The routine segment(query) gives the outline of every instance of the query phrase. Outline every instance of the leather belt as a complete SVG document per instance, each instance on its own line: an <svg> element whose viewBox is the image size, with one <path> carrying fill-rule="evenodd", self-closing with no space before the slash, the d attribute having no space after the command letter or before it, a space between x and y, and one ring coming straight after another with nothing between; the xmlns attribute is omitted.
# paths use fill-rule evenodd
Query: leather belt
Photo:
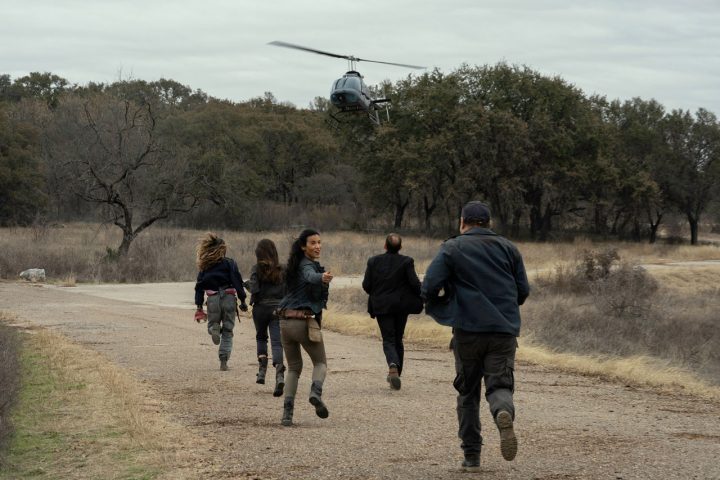
<svg viewBox="0 0 720 480"><path fill-rule="evenodd" d="M274 312L279 318L290 319L297 319L306 320L310 319L315 318L315 314L309 310L278 309Z"/></svg>
<svg viewBox="0 0 720 480"><path fill-rule="evenodd" d="M238 291L234 288L229 288L224 290L225 293L229 295L236 295ZM208 296L212 296L217 294L221 292L220 291L212 290L206 290L205 293Z"/></svg>

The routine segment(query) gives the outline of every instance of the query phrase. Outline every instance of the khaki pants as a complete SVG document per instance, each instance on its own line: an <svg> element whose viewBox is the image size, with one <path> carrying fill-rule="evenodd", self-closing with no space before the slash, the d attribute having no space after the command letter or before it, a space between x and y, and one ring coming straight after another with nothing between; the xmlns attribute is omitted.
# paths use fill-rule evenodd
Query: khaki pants
<svg viewBox="0 0 720 480"><path fill-rule="evenodd" d="M298 379L302 371L303 365L301 347L309 354L313 365L312 381L324 382L327 369L324 342L313 342L309 341L307 321L302 319L280 319L281 340L288 366L285 381L285 397L294 397L297 390Z"/></svg>

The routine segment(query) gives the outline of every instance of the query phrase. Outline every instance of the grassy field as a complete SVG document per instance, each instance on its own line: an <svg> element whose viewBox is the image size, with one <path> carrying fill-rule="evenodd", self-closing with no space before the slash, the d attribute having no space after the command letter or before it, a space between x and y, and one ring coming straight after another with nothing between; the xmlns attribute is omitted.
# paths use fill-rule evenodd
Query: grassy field
<svg viewBox="0 0 720 480"><path fill-rule="evenodd" d="M115 260L113 249L120 244L120 230L112 226L93 224L69 224L59 228L44 227L0 229L0 278L16 278L19 272L28 268L45 268L50 282L72 284L76 282L130 282L189 281L195 278L195 246L203 231L155 227L141 234L133 244L128 260L119 262ZM530 274L554 268L558 263L574 261L587 250L615 247L621 258L640 263L658 263L689 260L720 259L720 247L715 245L702 246L625 243L596 244L584 238L573 242L557 243L518 243ZM385 235L347 232L323 232L324 249L322 263L336 275L363 274L368 257L382 252ZM258 240L267 237L276 242L281 258L286 258L290 243L298 230L278 232L219 232L229 244L229 255L237 260L242 273L246 275L255 260L254 250ZM417 271L424 272L443 239L413 236L406 236L403 241L403 253L415 258Z"/></svg>
<svg viewBox="0 0 720 480"><path fill-rule="evenodd" d="M646 271L630 262L617 262L605 277L588 278L587 266L582 259L565 263L560 267L531 276L532 294L522 308L523 322L520 359L570 368L575 371L606 375L635 383L666 384L703 392L707 386L714 397L720 398L720 335L718 316L720 309L720 267L671 268ZM377 324L366 313L367 297L359 287L333 290L331 297L331 313L324 322L329 328L346 333L379 336ZM411 316L406 337L413 343L446 349L450 339L450 329L440 326L425 315Z"/></svg>
<svg viewBox="0 0 720 480"><path fill-rule="evenodd" d="M586 239L563 243L517 243L525 260L533 289L532 295L523 309L523 351L532 347L560 358L561 353L591 358L594 364L619 360L638 359L639 364L656 361L663 371L686 372L714 385L720 385L720 323L716 312L720 310L720 269L713 267L655 269L639 274L633 273L637 265L697 260L720 259L720 247L713 245L702 246L624 243L594 243ZM195 278L194 247L202 231L154 227L137 239L126 262L113 260L112 250L120 241L118 228L87 224L72 224L57 228L17 228L0 230L0 277L15 278L19 271L31 267L45 268L50 282L71 286L76 282L124 282L189 281ZM358 275L364 272L367 258L382 251L384 235L346 232L323 232L323 264L336 275ZM372 335L377 333L377 326L365 315L366 295L358 289L336 289L330 294L333 314L328 316L328 326L349 333ZM258 239L266 237L275 241L283 259L297 230L265 233L219 232L229 244L229 255L235 258L246 275L254 261L254 249ZM409 326L408 335L412 342L435 347L448 345L449 331L420 315ZM418 272L423 273L441 243L442 239L408 236L403 239L403 253L415 258ZM587 258L598 260L609 253L614 273L607 278L587 278Z"/></svg>
<svg viewBox="0 0 720 480"><path fill-rule="evenodd" d="M147 397L133 379L98 354L68 342L62 337L38 329L22 335L21 363L22 383L16 407L11 415L15 430L10 440L0 471L0 479L37 478L103 478L124 479L183 478L183 460L179 444L188 441L186 432L177 432L156 413L157 406L147 404ZM0 322L13 322L12 318L0 313Z"/></svg>

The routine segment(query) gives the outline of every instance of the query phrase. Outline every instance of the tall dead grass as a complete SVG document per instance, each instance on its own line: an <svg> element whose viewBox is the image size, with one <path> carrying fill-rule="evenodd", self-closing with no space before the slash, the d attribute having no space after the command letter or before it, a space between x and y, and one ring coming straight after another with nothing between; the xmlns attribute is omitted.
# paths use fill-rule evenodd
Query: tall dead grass
<svg viewBox="0 0 720 480"><path fill-rule="evenodd" d="M155 226L143 233L133 242L128 259L117 260L114 250L121 241L119 229L109 225L74 223L57 228L48 226L38 227L0 229L0 278L16 278L20 271L33 267L44 268L50 281L72 278L79 282L131 282L192 281L196 275L194 260L196 242L205 231ZM720 259L720 247L712 246L657 245L622 243L596 244L584 238L572 242L556 243L517 243L531 275L553 269L556 265L574 261L588 249L615 248L621 257L637 263L657 263L688 260ZM324 247L321 262L336 275L355 275L363 273L369 257L383 252L385 232L370 233L322 231ZM292 240L299 232L299 228L290 230L266 232L217 231L229 244L229 255L237 260L243 274L247 274L255 261L254 250L260 238L271 238L277 245L281 259L286 258ZM403 253L413 257L419 274L424 272L443 240L439 238L406 235L403 240Z"/></svg>
<svg viewBox="0 0 720 480"><path fill-rule="evenodd" d="M530 361L539 361L559 366L583 373L592 372L634 383L659 385L665 383L705 394L720 385L720 324L717 313L720 309L720 268L701 269L698 275L682 270L663 271L657 279L641 267L621 261L616 251L611 249L583 253L577 261L564 263L535 277L531 296L523 308L523 352L520 357ZM378 326L366 313L367 295L357 287L332 290L330 302L332 313L324 321L329 328L347 333L379 336ZM428 316L411 316L407 331L408 342L445 348L450 340L450 330L435 324Z"/></svg>

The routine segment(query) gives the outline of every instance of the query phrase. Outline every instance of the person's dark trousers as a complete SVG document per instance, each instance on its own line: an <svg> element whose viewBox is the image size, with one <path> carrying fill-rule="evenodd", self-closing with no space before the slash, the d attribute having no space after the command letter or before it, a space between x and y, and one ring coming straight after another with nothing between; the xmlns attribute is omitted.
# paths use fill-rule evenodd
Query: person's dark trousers
<svg viewBox="0 0 720 480"><path fill-rule="evenodd" d="M386 315L378 315L377 320L383 341L383 349L388 366L393 363L397 365L399 375L401 375L403 366L404 352L403 338L408 316L407 314L388 314Z"/></svg>
<svg viewBox="0 0 720 480"><path fill-rule="evenodd" d="M515 415L513 402L514 382L514 362L517 345L516 337L509 334L475 333L456 329L453 335L453 346L456 368L456 375L454 386L458 392L457 401L457 411L459 426L458 434L461 441L461 447L466 455L480 453L482 442L479 406L482 380L485 379L485 393L493 419L501 409L508 411L514 419Z"/></svg>
<svg viewBox="0 0 720 480"><path fill-rule="evenodd" d="M283 351L282 347L279 320L274 316L273 311L278 307L269 305L255 304L252 312L254 324L256 329L257 355L259 356L263 355L267 356L268 352L267 344L269 331L271 344L272 356L272 365L283 365Z"/></svg>

